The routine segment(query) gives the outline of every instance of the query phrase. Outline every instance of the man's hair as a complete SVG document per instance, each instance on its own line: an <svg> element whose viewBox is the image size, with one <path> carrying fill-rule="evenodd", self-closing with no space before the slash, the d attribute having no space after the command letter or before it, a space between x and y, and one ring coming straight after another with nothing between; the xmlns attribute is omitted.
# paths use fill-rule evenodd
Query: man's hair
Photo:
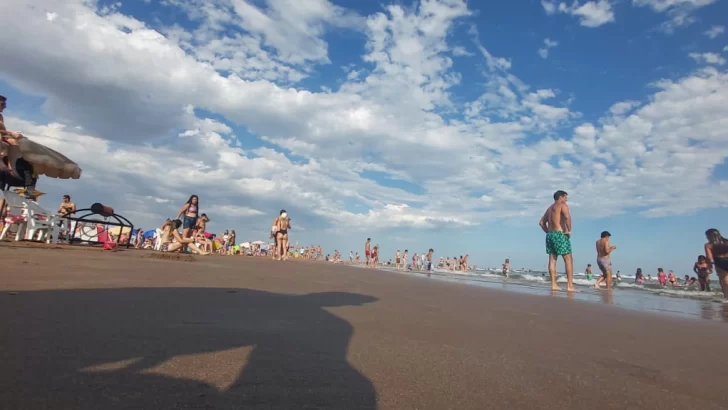
<svg viewBox="0 0 728 410"><path fill-rule="evenodd" d="M0 102L4 102L8 100L7 99L5 96L0 95Z"/></svg>
<svg viewBox="0 0 728 410"><path fill-rule="evenodd" d="M553 196L554 200L558 200L563 197L568 195L567 192L566 192L562 190L559 190L555 192Z"/></svg>
<svg viewBox="0 0 728 410"><path fill-rule="evenodd" d="M62 196L64 197L62 198L68 198L69 200L71 199L70 195L66 194Z"/></svg>
<svg viewBox="0 0 728 410"><path fill-rule="evenodd" d="M601 234L601 238L604 238L609 237L612 235L607 231L603 231Z"/></svg>
<svg viewBox="0 0 728 410"><path fill-rule="evenodd" d="M370 241L371 239L372 238L367 238L367 241Z"/></svg>

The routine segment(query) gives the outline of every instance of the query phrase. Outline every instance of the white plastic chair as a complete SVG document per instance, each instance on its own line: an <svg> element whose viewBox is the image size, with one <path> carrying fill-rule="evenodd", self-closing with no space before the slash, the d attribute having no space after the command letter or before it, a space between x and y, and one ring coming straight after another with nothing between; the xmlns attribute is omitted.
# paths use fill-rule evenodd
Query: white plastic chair
<svg viewBox="0 0 728 410"><path fill-rule="evenodd" d="M58 234L56 231L54 236L51 231L55 225L55 215L42 208L42 207L35 202L29 200L25 200L24 203L28 211L26 239L34 240L37 233L39 241L44 239L49 243L52 236L57 238Z"/></svg>
<svg viewBox="0 0 728 410"><path fill-rule="evenodd" d="M24 202L24 199L18 194L12 191L4 191L3 193L8 207L10 208L10 213L6 216L3 230L0 234L0 240L4 238L11 226L16 226L16 236L15 240L18 241L22 239L26 230L28 217L28 212Z"/></svg>
<svg viewBox="0 0 728 410"><path fill-rule="evenodd" d="M157 251L161 250L162 242L162 235L163 231L161 229L157 228L155 231L154 244L154 250L158 250Z"/></svg>

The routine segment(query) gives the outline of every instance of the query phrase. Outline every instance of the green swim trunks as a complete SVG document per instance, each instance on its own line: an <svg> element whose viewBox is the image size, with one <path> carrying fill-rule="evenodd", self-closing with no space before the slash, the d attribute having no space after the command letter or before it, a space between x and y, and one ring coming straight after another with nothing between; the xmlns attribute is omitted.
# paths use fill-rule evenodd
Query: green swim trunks
<svg viewBox="0 0 728 410"><path fill-rule="evenodd" d="M546 238L546 250L547 254L552 255L557 255L561 256L571 254L572 250L570 240L564 233L556 231L552 231L547 233Z"/></svg>

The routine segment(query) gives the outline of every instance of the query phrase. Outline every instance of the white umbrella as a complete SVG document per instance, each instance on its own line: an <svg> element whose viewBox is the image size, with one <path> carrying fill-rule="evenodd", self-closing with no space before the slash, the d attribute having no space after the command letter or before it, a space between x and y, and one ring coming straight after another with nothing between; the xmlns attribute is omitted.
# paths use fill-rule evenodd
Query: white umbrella
<svg viewBox="0 0 728 410"><path fill-rule="evenodd" d="M11 161L15 157L21 157L34 166L32 167L36 174L42 174L53 178L70 179L79 179L82 171L78 165L64 155L24 136L14 140L16 144L11 144L8 150Z"/></svg>
<svg viewBox="0 0 728 410"><path fill-rule="evenodd" d="M266 242L262 241L255 241L253 242L252 243L252 244L259 245L266 244Z"/></svg>
<svg viewBox="0 0 728 410"><path fill-rule="evenodd" d="M245 242L239 245L239 246L244 248L248 248L252 245L248 242Z"/></svg>

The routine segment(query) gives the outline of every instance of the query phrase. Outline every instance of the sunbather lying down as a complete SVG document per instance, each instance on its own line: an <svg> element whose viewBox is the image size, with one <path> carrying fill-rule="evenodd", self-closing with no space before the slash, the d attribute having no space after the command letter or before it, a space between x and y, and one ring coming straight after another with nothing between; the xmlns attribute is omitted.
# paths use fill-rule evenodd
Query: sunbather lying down
<svg viewBox="0 0 728 410"><path fill-rule="evenodd" d="M162 227L161 242L162 240L162 250L168 252L180 251L187 247L188 247L195 253L202 255L206 255L210 252L205 252L195 245L193 238L183 238L178 230L182 225L181 220L176 219L171 221L166 222Z"/></svg>

